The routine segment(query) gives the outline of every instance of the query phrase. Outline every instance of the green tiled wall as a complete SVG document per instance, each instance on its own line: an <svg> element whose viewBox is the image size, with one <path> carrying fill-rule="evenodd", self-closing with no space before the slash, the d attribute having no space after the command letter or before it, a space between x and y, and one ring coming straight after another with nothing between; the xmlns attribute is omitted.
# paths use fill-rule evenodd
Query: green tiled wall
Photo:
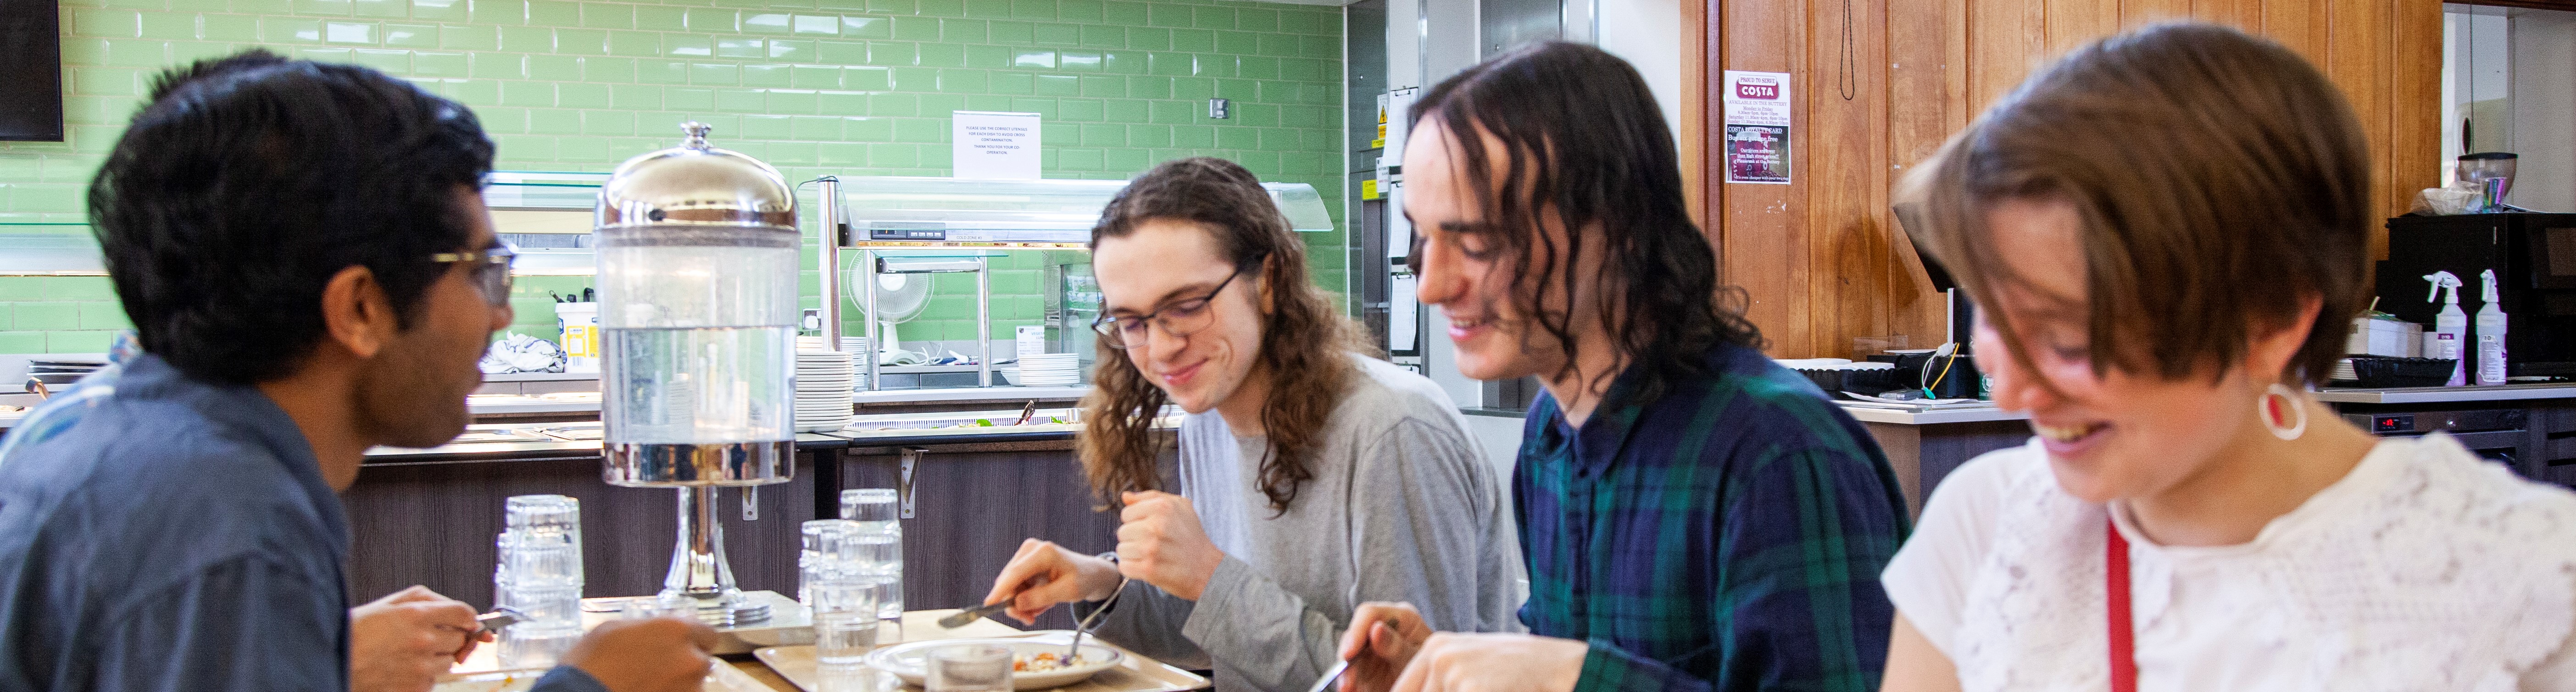
<svg viewBox="0 0 2576 692"><path fill-rule="evenodd" d="M1341 18L1337 7L1204 0L713 0L669 2L538 0L63 0L68 143L0 143L0 222L81 222L86 182L162 67L257 46L297 57L365 64L473 106L500 147L501 169L604 172L629 156L674 144L679 122L694 119L714 124L717 145L762 158L800 182L821 175L948 175L950 110L1033 111L1044 115L1044 174L1052 178L1126 178L1169 158L1207 154L1239 161L1266 180L1313 184L1339 221ZM104 278L0 278L0 352L95 352L123 321ZM1001 260L995 279L994 334L1040 318L1037 252ZM971 279L944 276L931 310L902 329L906 339L965 339L973 336ZM583 278L528 277L516 298L519 331L553 334L546 290L579 290ZM1308 236L1314 280L1337 293L1344 287L1344 231ZM1206 119L1208 98L1232 99L1231 119ZM817 277L805 274L809 308Z"/></svg>

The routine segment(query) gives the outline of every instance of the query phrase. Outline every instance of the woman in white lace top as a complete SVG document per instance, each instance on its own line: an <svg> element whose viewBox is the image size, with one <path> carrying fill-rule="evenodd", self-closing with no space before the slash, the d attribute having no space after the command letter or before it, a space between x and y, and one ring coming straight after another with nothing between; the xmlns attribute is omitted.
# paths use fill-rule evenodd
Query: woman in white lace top
<svg viewBox="0 0 2576 692"><path fill-rule="evenodd" d="M2214 25L2159 25L2077 49L1994 106L1908 181L1933 231L1932 249L1981 305L1976 354L2001 407L2030 412L2035 436L2028 446L1984 455L1954 472L1932 495L1915 533L1882 576L1897 611L1885 690L2576 690L2576 494L2522 480L2444 437L2376 440L2307 395L2341 355L2349 323L2368 299L2374 188L2362 125L2322 73L2279 45Z"/></svg>

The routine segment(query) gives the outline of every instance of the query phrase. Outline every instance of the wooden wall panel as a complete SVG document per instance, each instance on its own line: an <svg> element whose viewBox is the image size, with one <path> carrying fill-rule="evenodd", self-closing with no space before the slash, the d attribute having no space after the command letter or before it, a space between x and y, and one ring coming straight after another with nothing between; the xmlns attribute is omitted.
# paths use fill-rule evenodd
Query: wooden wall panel
<svg viewBox="0 0 2576 692"><path fill-rule="evenodd" d="M1841 98L1842 0L1708 0L1702 7L1708 32L1692 42L1707 49L1705 71L1692 79L1705 89L1704 160L1688 163L1706 177L1705 226L1717 240L1726 281L1746 288L1754 301L1748 315L1770 337L1777 357L1848 357L1852 337L1904 333L1919 347L1937 343L1942 335L1941 305L1917 269L1886 209L1889 194L1903 174L2034 70L2065 51L2117 31L2185 17L2237 26L2279 40L2324 69L2355 106L2372 146L2374 200L2389 215L2402 213L2415 190L2431 185L2438 175L2440 0L1853 0L1853 78L1862 81L1849 102ZM1798 101L1792 148L1796 186L1725 185L1722 173L1722 73L1724 69L1790 71ZM2374 253L2384 253L2384 238L2374 238Z"/></svg>

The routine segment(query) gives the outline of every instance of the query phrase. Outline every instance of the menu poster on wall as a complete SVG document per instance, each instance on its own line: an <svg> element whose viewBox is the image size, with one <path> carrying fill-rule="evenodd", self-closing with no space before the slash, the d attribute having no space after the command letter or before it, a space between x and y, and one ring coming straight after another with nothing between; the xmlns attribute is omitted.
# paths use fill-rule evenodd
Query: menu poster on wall
<svg viewBox="0 0 2576 692"><path fill-rule="evenodd" d="M1041 130L1040 113L953 111L953 177L961 179L1037 179L1041 177Z"/></svg>
<svg viewBox="0 0 2576 692"><path fill-rule="evenodd" d="M1788 73L1728 70L1724 72L1724 154L1726 161L1726 183L1788 184L1792 182L1790 149L1791 105Z"/></svg>

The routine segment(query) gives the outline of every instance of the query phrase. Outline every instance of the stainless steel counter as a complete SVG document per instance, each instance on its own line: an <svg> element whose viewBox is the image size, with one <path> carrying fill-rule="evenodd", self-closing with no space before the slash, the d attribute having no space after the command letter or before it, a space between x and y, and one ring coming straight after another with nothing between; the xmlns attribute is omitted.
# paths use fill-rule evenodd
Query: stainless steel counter
<svg viewBox="0 0 2576 692"><path fill-rule="evenodd" d="M2318 400L2332 403L2393 404L2547 400L2552 399L2576 399L2576 384L2550 383L2517 385L2372 389L2348 388L2328 388L2315 393Z"/></svg>

